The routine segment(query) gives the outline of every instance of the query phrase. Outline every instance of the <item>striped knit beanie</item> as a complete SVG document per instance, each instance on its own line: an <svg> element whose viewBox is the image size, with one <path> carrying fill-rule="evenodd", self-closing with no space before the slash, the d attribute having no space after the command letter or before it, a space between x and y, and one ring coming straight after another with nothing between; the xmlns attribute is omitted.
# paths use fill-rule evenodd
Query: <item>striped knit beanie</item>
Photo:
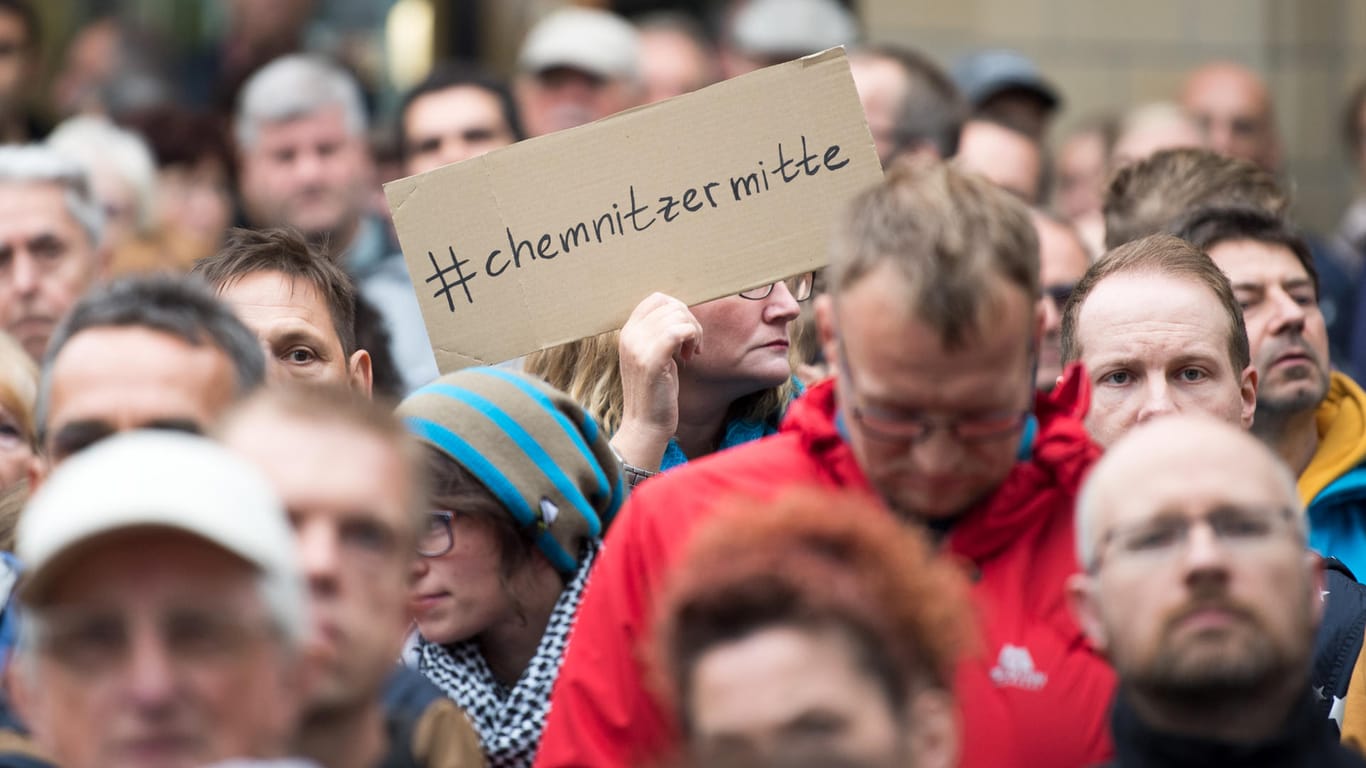
<svg viewBox="0 0 1366 768"><path fill-rule="evenodd" d="M625 498L621 467L597 422L567 395L532 377L502 368L477 367L448 374L410 394L396 410L410 432L450 457L476 477L521 526L536 528L536 543L555 569L564 574L576 573L586 541L600 539Z"/></svg>

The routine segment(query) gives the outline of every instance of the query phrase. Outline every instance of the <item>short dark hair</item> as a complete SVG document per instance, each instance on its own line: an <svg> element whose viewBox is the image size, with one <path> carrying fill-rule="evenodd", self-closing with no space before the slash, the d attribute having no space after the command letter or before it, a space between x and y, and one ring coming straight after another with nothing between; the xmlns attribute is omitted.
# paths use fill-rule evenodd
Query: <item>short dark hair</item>
<svg viewBox="0 0 1366 768"><path fill-rule="evenodd" d="M1237 240L1248 240L1284 247L1294 254L1313 283L1315 297L1319 296L1319 280L1310 249L1305 239L1281 219L1257 208L1246 206L1223 206L1198 209L1178 223L1174 229L1176 235L1206 253L1220 243Z"/></svg>
<svg viewBox="0 0 1366 768"><path fill-rule="evenodd" d="M1106 248L1114 248L1147 235L1170 231L1172 225L1195 208L1209 206L1247 205L1260 208L1277 217L1283 216L1289 206L1289 196L1271 173L1251 163L1227 157L1202 149L1183 148L1160 151L1145 159L1121 168L1112 176L1105 193L1103 207Z"/></svg>
<svg viewBox="0 0 1366 768"><path fill-rule="evenodd" d="M413 102L424 95L458 87L472 87L484 90L495 96L501 108L503 118L515 140L520 141L524 136L518 111L511 92L506 83L482 69L464 62L444 62L436 65L425 78L404 95L398 114L398 121L401 156L405 158L409 155L406 139L406 129L409 109Z"/></svg>
<svg viewBox="0 0 1366 768"><path fill-rule="evenodd" d="M1075 287L1063 310L1061 333L1062 360L1065 364L1078 360L1083 354L1077 334L1079 315L1090 293L1105 279L1122 274L1164 275L1189 280L1209 288L1218 300L1230 323L1227 346L1234 373L1239 373L1251 364L1250 347L1242 311L1227 277L1205 253L1184 240L1168 234L1156 234L1129 242L1105 254L1092 265Z"/></svg>
<svg viewBox="0 0 1366 768"><path fill-rule="evenodd" d="M285 226L257 230L242 228L230 229L224 246L215 254L201 259L194 265L192 273L201 277L219 294L247 275L259 272L277 272L289 278L304 280L314 288L326 304L344 355L349 356L356 351L356 289L352 280L343 269L312 245L297 231Z"/></svg>
<svg viewBox="0 0 1366 768"><path fill-rule="evenodd" d="M887 59L899 65L907 77L907 92L897 110L892 134L898 152L924 145L931 145L943 159L954 156L957 152L961 130L968 113L968 107L957 87L941 67L921 52L897 45L879 45L858 49L855 54Z"/></svg>
<svg viewBox="0 0 1366 768"><path fill-rule="evenodd" d="M86 294L70 311L54 331L45 354L36 409L39 443L43 443L52 384L53 362L68 341L83 330L111 327L140 327L164 333L194 346L210 344L225 353L233 365L236 375L236 395L241 399L264 383L266 371L264 354L256 337L228 307L217 299L205 284L193 277L154 274L126 277Z"/></svg>

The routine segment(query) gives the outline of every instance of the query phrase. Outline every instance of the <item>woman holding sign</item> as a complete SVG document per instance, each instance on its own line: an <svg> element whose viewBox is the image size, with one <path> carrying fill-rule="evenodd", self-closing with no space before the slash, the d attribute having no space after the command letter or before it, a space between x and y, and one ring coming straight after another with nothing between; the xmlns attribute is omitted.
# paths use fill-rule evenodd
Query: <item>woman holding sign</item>
<svg viewBox="0 0 1366 768"><path fill-rule="evenodd" d="M621 458L630 485L695 458L774 433L787 404L797 391L789 357L791 323L799 316L799 304L812 296L813 273L804 274L690 308L678 299L656 292L636 306L622 330L575 342L528 356L525 368L576 398L612 434L611 445Z"/></svg>

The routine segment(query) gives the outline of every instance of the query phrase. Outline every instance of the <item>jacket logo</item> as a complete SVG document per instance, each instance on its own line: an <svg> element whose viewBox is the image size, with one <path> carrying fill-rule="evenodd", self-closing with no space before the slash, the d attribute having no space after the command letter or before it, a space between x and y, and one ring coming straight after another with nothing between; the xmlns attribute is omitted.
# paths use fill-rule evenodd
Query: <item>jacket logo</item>
<svg viewBox="0 0 1366 768"><path fill-rule="evenodd" d="M1037 670L1029 651L1023 647L1006 644L1001 649L997 665L990 670L989 677L999 687L1016 687L1032 691L1041 689L1047 683L1047 675Z"/></svg>

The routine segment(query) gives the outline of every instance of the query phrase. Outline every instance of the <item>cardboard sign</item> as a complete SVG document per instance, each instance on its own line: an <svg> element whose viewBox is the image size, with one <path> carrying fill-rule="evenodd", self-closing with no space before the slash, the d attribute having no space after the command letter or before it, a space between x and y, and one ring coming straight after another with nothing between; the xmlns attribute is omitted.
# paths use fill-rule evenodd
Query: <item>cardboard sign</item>
<svg viewBox="0 0 1366 768"><path fill-rule="evenodd" d="M389 183L385 190L439 368L444 372L507 359L621 327L634 307L654 290L671 294L691 306L823 266L831 225L851 196L881 179L881 170L843 50L832 50L762 70L669 101L629 111L581 127L522 142L473 159Z"/></svg>

